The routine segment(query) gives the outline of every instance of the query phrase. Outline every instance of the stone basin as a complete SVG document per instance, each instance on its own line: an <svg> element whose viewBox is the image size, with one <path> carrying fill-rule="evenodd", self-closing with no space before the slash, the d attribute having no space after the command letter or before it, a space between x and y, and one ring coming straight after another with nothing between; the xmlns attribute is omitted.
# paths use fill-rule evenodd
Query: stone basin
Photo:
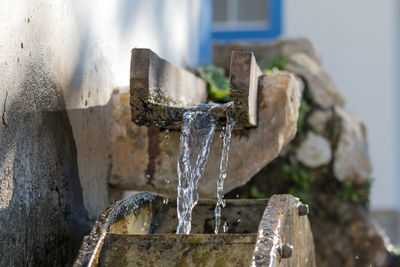
<svg viewBox="0 0 400 267"><path fill-rule="evenodd" d="M253 266L315 266L313 241L308 220L304 212L304 206L295 198L289 195L275 195L268 199L254 199L250 200L234 199L226 200L226 206L222 211L220 232L224 232L223 225L227 224L227 231L222 234L214 235L214 211L216 200L201 199L193 211L192 230L190 235L179 235L175 234L178 222L176 212L176 200L152 193L138 193L129 198L118 202L104 212L96 222L90 235L85 238L74 266Z"/></svg>

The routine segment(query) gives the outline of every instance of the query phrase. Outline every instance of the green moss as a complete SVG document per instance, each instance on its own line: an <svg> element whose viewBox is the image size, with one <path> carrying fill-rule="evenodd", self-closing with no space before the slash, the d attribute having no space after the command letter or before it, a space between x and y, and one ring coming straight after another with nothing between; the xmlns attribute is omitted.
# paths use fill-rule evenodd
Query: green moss
<svg viewBox="0 0 400 267"><path fill-rule="evenodd" d="M282 167L282 171L284 175L285 175L291 179L293 183L288 189L288 193L297 197L304 203L309 204L311 203L311 195L310 190L311 184L315 179L314 173L304 168L303 168L288 164L284 164Z"/></svg>
<svg viewBox="0 0 400 267"><path fill-rule="evenodd" d="M265 62L264 73L269 74L275 69L284 70L286 66L289 56L288 54L284 54L284 55L268 60Z"/></svg>
<svg viewBox="0 0 400 267"><path fill-rule="evenodd" d="M327 214L324 210L320 209L318 211L318 217L322 219L326 219L327 218Z"/></svg>
<svg viewBox="0 0 400 267"><path fill-rule="evenodd" d="M321 168L321 174L327 175L329 172L329 171L328 167L325 166Z"/></svg>
<svg viewBox="0 0 400 267"><path fill-rule="evenodd" d="M217 67L213 65L210 65L206 67L199 67L195 69L196 74L201 78L206 81L208 90L208 97L211 101L219 103L226 103L230 101L229 96L229 79L225 75L224 69Z"/></svg>
<svg viewBox="0 0 400 267"><path fill-rule="evenodd" d="M283 173L291 177L294 183L300 187L301 189L308 190L310 189L310 183L314 181L315 177L314 173L304 168L288 164L284 164L282 168Z"/></svg>
<svg viewBox="0 0 400 267"><path fill-rule="evenodd" d="M259 188L258 187L254 186L254 185L250 187L250 194L251 198L256 198L254 199L261 198L268 198L268 195L266 193L262 192L258 189Z"/></svg>
<svg viewBox="0 0 400 267"><path fill-rule="evenodd" d="M339 194L340 196L343 200L352 202L357 203L365 203L369 200L368 199L370 188L370 182L366 182L362 184L358 185L354 184L350 181L346 180L346 181L342 182Z"/></svg>
<svg viewBox="0 0 400 267"><path fill-rule="evenodd" d="M310 105L303 99L302 99L300 103L298 120L297 125L297 134L301 134L303 129L305 119L306 115L311 109Z"/></svg>

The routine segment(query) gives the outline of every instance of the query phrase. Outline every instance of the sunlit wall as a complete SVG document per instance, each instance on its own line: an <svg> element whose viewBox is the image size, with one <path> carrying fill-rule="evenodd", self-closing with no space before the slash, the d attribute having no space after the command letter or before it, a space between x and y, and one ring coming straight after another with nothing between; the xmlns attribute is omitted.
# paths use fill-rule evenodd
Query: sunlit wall
<svg viewBox="0 0 400 267"><path fill-rule="evenodd" d="M128 91L130 66L130 53L132 48L150 48L164 58L179 66L194 66L200 62L200 48L210 37L208 13L203 14L202 9L210 11L210 1L194 0L122 0L110 1L106 0L92 1L54 0L50 1L42 0L31 1L27 0L18 0L12 1L0 0L0 18L1 24L0 39L0 80L3 86L0 90L0 103L19 101L20 84L27 70L40 59L40 63L44 65L52 77L60 84L73 133L77 151L79 173L85 206L91 219L95 219L108 205L108 186L107 179L109 163L109 147L107 147L111 94L117 87L121 91Z"/></svg>

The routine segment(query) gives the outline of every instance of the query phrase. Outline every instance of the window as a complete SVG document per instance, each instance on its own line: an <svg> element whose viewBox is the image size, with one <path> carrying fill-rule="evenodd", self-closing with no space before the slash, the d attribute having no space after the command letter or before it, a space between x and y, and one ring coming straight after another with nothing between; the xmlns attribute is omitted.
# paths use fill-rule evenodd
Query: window
<svg viewBox="0 0 400 267"><path fill-rule="evenodd" d="M281 0L213 0L213 39L222 41L250 39L270 39L278 37L281 33Z"/></svg>

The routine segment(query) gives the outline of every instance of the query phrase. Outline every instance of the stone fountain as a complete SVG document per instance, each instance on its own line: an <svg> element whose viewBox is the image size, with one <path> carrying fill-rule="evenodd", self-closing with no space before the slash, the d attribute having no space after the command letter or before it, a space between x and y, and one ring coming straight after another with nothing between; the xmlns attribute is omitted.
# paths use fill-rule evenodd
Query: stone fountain
<svg viewBox="0 0 400 267"><path fill-rule="evenodd" d="M233 264L240 266L315 266L315 260L313 240L307 216L309 207L290 195L275 195L268 199L251 200L227 199L221 220L226 228L223 234L214 234L213 212L216 201L210 198L215 196L222 144L215 139L212 143L205 172L198 184L200 199L193 211L192 230L190 234L175 234L178 221L176 199L178 182L176 163L178 159L180 129L184 113L196 106L202 108L208 95L205 82L187 71L177 67L159 57L149 49L132 49L130 88L131 119L137 124L131 127L130 138L118 140L137 155L137 161L129 163L123 171L130 175L121 175L111 170L110 182L114 187L138 191L125 200L118 201L103 213L95 224L91 233L84 240L74 266L229 266ZM277 72L267 75L262 73L252 52L246 51L233 51L230 60L230 95L233 105L222 105L212 111L219 129L226 123L225 110L231 112L236 121L232 136L231 156L227 170L228 176L224 189L225 193L244 184L279 154L284 146L295 137L300 99L299 83L295 76L286 72ZM130 108L126 106L119 109L125 112ZM174 162L168 165L165 161Z"/></svg>

